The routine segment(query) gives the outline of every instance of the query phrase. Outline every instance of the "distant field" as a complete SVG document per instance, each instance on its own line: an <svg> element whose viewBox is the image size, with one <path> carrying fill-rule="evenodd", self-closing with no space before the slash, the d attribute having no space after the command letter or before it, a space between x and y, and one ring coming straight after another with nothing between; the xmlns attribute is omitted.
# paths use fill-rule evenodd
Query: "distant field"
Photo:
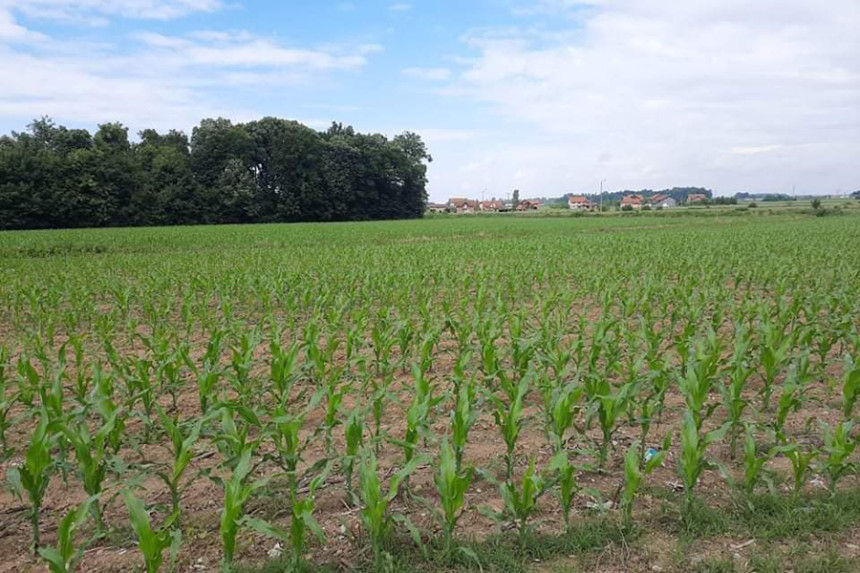
<svg viewBox="0 0 860 573"><path fill-rule="evenodd" d="M38 530L40 547L57 547L63 516L79 507L67 556L82 548L77 571L143 571L147 516L154 531L150 571L162 547L166 572L174 543L177 571L595 571L787 571L860 571L860 431L860 228L860 201L824 201L827 217L798 202L683 209L638 214L447 216L400 222L0 232L0 472L11 484L0 492L0 572L47 571L46 562L28 550Z"/></svg>

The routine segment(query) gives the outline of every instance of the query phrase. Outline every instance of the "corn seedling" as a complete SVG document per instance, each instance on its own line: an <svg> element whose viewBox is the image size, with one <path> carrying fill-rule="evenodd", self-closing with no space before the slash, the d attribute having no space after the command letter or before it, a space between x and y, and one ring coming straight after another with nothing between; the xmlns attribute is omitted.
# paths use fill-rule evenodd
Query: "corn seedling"
<svg viewBox="0 0 860 573"><path fill-rule="evenodd" d="M191 483L182 486L182 481L194 453L193 449L199 437L204 420L202 418L184 428L178 419L170 419L161 408L157 406L157 412L163 428L170 440L169 448L172 460L168 470L156 472L158 476L164 481L170 491L172 512L177 515L177 521L181 513L180 508L182 491Z"/></svg>
<svg viewBox="0 0 860 573"><path fill-rule="evenodd" d="M505 462L506 466L506 480L510 480L513 475L514 454L521 428L525 421L524 412L524 400L530 389L530 377L522 377L516 385L507 385L508 391L507 400L503 399L492 392L486 391L486 396L493 408L492 413L496 426L500 431L506 446Z"/></svg>
<svg viewBox="0 0 860 573"><path fill-rule="evenodd" d="M528 521L535 509L540 498L551 486L553 482L536 470L534 457L532 458L524 474L518 484L513 478L501 483L485 472L482 473L486 479L497 486L500 492L504 506L502 512L495 512L483 507L482 512L500 523L512 522L518 531L520 546L524 544L526 534L528 530Z"/></svg>
<svg viewBox="0 0 860 573"><path fill-rule="evenodd" d="M242 523L245 504L254 492L265 485L268 480L250 480L251 459L254 449L250 447L246 447L241 454L229 478L223 482L224 492L224 499L220 518L219 531L221 537L223 553L222 565L225 570L229 570L235 556L236 538Z"/></svg>
<svg viewBox="0 0 860 573"><path fill-rule="evenodd" d="M671 445L671 434L667 434L661 450L649 457L645 457L644 465L640 465L644 455L639 453L642 446L639 442L632 443L626 455L624 464L625 472L624 484L621 495L621 507L624 513L625 527L630 528L632 524L632 514L633 504L646 476L650 474L663 463L666 453Z"/></svg>
<svg viewBox="0 0 860 573"><path fill-rule="evenodd" d="M466 377L464 363L468 361L469 353L456 362L454 369L453 384L453 393L454 403L451 415L452 446L455 453L455 463L458 474L462 469L462 463L468 439L469 432L477 419L478 415L476 399L476 381L474 376Z"/></svg>
<svg viewBox="0 0 860 573"><path fill-rule="evenodd" d="M40 538L40 512L43 500L52 475L56 468L56 463L52 458L52 451L58 440L49 425L48 414L43 406L40 413L37 425L30 437L30 444L27 450L23 465L9 469L7 476L14 494L20 499L25 491L30 503L30 517L32 532L32 550L34 555L38 553Z"/></svg>
<svg viewBox="0 0 860 573"><path fill-rule="evenodd" d="M383 491L382 482L378 474L376 455L371 451L364 449L359 466L359 494L362 506L360 512L361 521L369 537L374 557L375 566L381 566L384 561L383 543L390 533L394 519L389 510L389 504L397 497L400 486L408 476L412 474L424 460L420 456L413 457L411 461L392 475L388 482L387 491Z"/></svg>
<svg viewBox="0 0 860 573"><path fill-rule="evenodd" d="M332 466L328 463L324 469L310 480L307 487L307 492L303 498L299 498L298 491L290 490L291 523L289 532L275 526L263 520L246 516L241 522L264 534L290 544L292 549L293 567L295 571L301 571L306 547L306 531L310 531L321 542L325 542L325 535L320 525L313 516L316 490L324 483Z"/></svg>
<svg viewBox="0 0 860 573"><path fill-rule="evenodd" d="M828 477L830 491L835 495L837 483L846 473L856 470L857 464L850 462L849 459L857 447L858 442L856 437L852 437L853 421L843 421L833 427L824 424L824 446L822 452L825 456L823 460L824 471Z"/></svg>
<svg viewBox="0 0 860 573"><path fill-rule="evenodd" d="M75 450L77 464L84 489L92 500L91 507L99 532L104 528L103 518L98 498L102 494L103 486L111 456L109 440L115 426L117 412L115 411L97 431L95 435L91 435L85 421L77 421L64 424L59 427Z"/></svg>
<svg viewBox="0 0 860 573"><path fill-rule="evenodd" d="M75 534L85 523L90 511L90 506L93 500L91 498L68 511L59 523L57 531L57 547L41 547L38 552L40 557L46 562L51 573L73 573L86 548L86 543L77 547L75 545Z"/></svg>
<svg viewBox="0 0 860 573"><path fill-rule="evenodd" d="M843 410L843 414L846 420L851 419L855 405L860 395L860 361L856 361L849 355L845 361L845 372L842 390Z"/></svg>
<svg viewBox="0 0 860 573"><path fill-rule="evenodd" d="M144 560L144 566L147 573L157 573L161 568L163 561L163 553L169 546L170 550L170 560L169 571L173 571L175 560L178 554L182 539L181 530L172 527L177 514L171 515L157 530L153 530L150 516L143 504L131 491L123 490L122 495L129 513L131 524L137 538L137 544Z"/></svg>
<svg viewBox="0 0 860 573"><path fill-rule="evenodd" d="M360 450L364 443L365 424L364 423L364 412L360 409L356 407L350 414L345 425L345 437L346 447L343 462L346 490L351 503L355 503L357 499L354 488L353 479L355 463L358 458Z"/></svg>
<svg viewBox="0 0 860 573"><path fill-rule="evenodd" d="M681 449L679 461L679 470L682 478L685 494L685 511L689 511L693 505L694 495L694 490L703 472L708 469L713 469L718 467L706 458L706 450L712 443L722 440L730 428L730 424L726 423L718 429L706 433L702 436L694 417L689 410L685 415L681 431Z"/></svg>
<svg viewBox="0 0 860 573"><path fill-rule="evenodd" d="M473 469L469 468L462 470L457 467L456 455L446 436L441 443L438 471L434 474L434 480L442 509L442 519L444 538L444 546L445 554L450 556L454 531L458 520L462 512L465 502L465 494L468 489L472 479Z"/></svg>

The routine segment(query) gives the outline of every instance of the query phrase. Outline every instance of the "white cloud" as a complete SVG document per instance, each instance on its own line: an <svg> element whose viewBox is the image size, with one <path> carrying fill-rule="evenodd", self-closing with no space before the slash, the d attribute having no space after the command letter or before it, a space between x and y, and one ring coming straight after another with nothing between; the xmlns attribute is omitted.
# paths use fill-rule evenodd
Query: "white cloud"
<svg viewBox="0 0 860 573"><path fill-rule="evenodd" d="M367 63L365 53L373 53L374 49L368 50L368 45L358 47L355 54L339 55L319 50L292 48L282 46L269 39L255 37L246 33L235 35L219 33L198 33L193 37L177 37L146 32L139 34L135 37L148 46L159 51L159 57L173 59L185 66L243 67L299 67L317 70L347 70L360 68Z"/></svg>
<svg viewBox="0 0 860 573"><path fill-rule="evenodd" d="M0 78L0 118L19 124L42 115L49 115L60 121L89 124L117 120L136 128L144 127L188 129L204 116L225 115L237 120L258 116L260 112L230 99L230 88L268 90L289 86L326 83L332 75L358 71L367 64L369 56L383 49L376 44L342 45L330 49L287 46L271 39L244 32L200 31L181 36L140 32L118 44L98 44L73 40L58 40L31 31L16 22L11 11L0 1ZM164 2L146 0L136 12L131 1L119 2L132 13L149 13L144 8L204 9L215 5L207 0L187 0ZM67 4L86 5L93 10L101 9L102 3L77 1Z"/></svg>
<svg viewBox="0 0 860 573"><path fill-rule="evenodd" d="M408 11L412 9L412 4L403 2L399 2L395 3L389 5L389 10L396 12L403 12Z"/></svg>
<svg viewBox="0 0 860 573"><path fill-rule="evenodd" d="M431 81L439 81L448 80L452 74L451 70L447 68L425 68L411 67L403 70L403 74L407 76L419 79Z"/></svg>
<svg viewBox="0 0 860 573"><path fill-rule="evenodd" d="M582 3L559 0L547 0L520 7L524 19L521 28L477 31L463 38L474 53L444 93L458 100L467 98L491 109L504 126L491 145L464 155L452 154L453 166L481 164L485 156L499 158L471 176L504 190L519 171L527 173L519 184L541 195L591 189L598 180L609 177L612 188L700 184L727 191L752 188L778 190L804 179L828 189L856 185L860 171L860 105L860 4L853 0L835 0L811 5L803 0L692 2L679 0L604 0ZM569 18L570 27L549 33L533 20L549 13ZM449 188L457 179L442 170L441 160L434 165L433 182Z"/></svg>
<svg viewBox="0 0 860 573"><path fill-rule="evenodd" d="M731 148L731 153L741 155L755 155L769 152L777 150L784 146L779 145L766 145L762 146L736 147Z"/></svg>
<svg viewBox="0 0 860 573"><path fill-rule="evenodd" d="M18 43L23 42L32 42L44 39L42 35L31 31L17 23L11 11L3 8L2 4L0 4L0 42Z"/></svg>

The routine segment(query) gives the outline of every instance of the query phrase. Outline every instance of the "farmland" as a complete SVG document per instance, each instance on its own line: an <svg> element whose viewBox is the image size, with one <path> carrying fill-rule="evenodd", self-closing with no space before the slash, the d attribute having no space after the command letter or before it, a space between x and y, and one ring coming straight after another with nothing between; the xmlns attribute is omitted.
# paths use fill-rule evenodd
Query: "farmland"
<svg viewBox="0 0 860 573"><path fill-rule="evenodd" d="M444 217L404 222L0 232L0 470L7 483L0 495L0 571L380 571L783 571L789 559L797 571L860 570L860 431L860 213L847 207L837 216L818 217L802 210L718 210L706 216L686 212L586 217Z"/></svg>

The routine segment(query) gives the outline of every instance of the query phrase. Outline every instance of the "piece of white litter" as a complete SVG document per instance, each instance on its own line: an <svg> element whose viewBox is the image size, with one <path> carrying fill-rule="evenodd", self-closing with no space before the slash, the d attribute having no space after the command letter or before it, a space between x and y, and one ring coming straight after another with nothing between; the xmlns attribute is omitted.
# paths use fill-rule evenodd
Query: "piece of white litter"
<svg viewBox="0 0 860 573"><path fill-rule="evenodd" d="M268 556L273 559L281 557L283 553L283 549L281 543L279 542L267 552Z"/></svg>

